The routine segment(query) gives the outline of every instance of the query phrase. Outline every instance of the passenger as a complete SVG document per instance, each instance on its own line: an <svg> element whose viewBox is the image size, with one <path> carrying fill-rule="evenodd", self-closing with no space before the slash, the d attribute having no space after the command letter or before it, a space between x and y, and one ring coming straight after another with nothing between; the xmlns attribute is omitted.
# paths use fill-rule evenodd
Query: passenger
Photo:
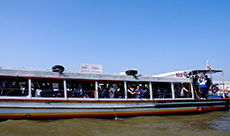
<svg viewBox="0 0 230 136"><path fill-rule="evenodd" d="M17 93L14 89L13 85L9 85L11 86L8 86L7 96L17 96Z"/></svg>
<svg viewBox="0 0 230 136"><path fill-rule="evenodd" d="M165 98L167 93L167 88L163 87L162 90L162 94L163 98Z"/></svg>
<svg viewBox="0 0 230 136"><path fill-rule="evenodd" d="M152 96L153 98L157 98L155 97L157 94L155 87L152 87L152 93L153 91Z"/></svg>
<svg viewBox="0 0 230 136"><path fill-rule="evenodd" d="M185 96L185 91L189 93L189 91L185 88L183 84L182 84L180 88L178 89L177 93L179 97L180 98L186 97Z"/></svg>
<svg viewBox="0 0 230 136"><path fill-rule="evenodd" d="M207 75L205 75L206 80L207 80L206 84L207 88L206 89L207 93L205 98L208 98L208 93L212 84L212 82L210 78L209 79Z"/></svg>
<svg viewBox="0 0 230 136"><path fill-rule="evenodd" d="M28 88L28 82L26 82L24 86L24 90L22 90L23 94L22 92L23 96L28 96L29 95Z"/></svg>
<svg viewBox="0 0 230 136"><path fill-rule="evenodd" d="M1 81L0 84L0 89L1 93L0 91L0 95L1 97L4 93L4 90L6 82L7 81Z"/></svg>
<svg viewBox="0 0 230 136"><path fill-rule="evenodd" d="M42 91L40 86L37 82L34 86L35 94L34 93L35 97L41 97L41 95Z"/></svg>
<svg viewBox="0 0 230 136"><path fill-rule="evenodd" d="M134 90L134 94L133 92L135 98L140 99L142 99L140 98L144 95L144 91L139 87L141 86L137 85L137 89Z"/></svg>
<svg viewBox="0 0 230 136"><path fill-rule="evenodd" d="M116 90L117 89L113 88L112 84L109 84L109 98L114 98Z"/></svg>
<svg viewBox="0 0 230 136"><path fill-rule="evenodd" d="M145 98L149 98L149 92L145 85L143 83L142 88L143 92L144 91L143 97Z"/></svg>
<svg viewBox="0 0 230 136"><path fill-rule="evenodd" d="M163 94L162 90L158 85L157 88L158 98L163 98Z"/></svg>
<svg viewBox="0 0 230 136"><path fill-rule="evenodd" d="M15 96L22 96L22 90L20 88L19 82L17 81L13 81L12 84L15 92Z"/></svg>
<svg viewBox="0 0 230 136"><path fill-rule="evenodd" d="M83 97L84 98L89 98L88 94L86 92Z"/></svg>
<svg viewBox="0 0 230 136"><path fill-rule="evenodd" d="M128 95L129 98L133 98L133 96L134 92L133 94L134 88L132 88L130 83L128 83L127 88L127 92L129 92Z"/></svg>
<svg viewBox="0 0 230 136"><path fill-rule="evenodd" d="M178 93L177 93L179 89L178 84L175 84L174 86L174 90L175 98L179 97L178 96Z"/></svg>
<svg viewBox="0 0 230 136"><path fill-rule="evenodd" d="M62 93L57 93L56 97L63 97Z"/></svg>
<svg viewBox="0 0 230 136"><path fill-rule="evenodd" d="M194 78L193 76L193 87L195 94L195 98L199 99L200 98L199 95L199 87L198 78L199 78L197 74Z"/></svg>
<svg viewBox="0 0 230 136"><path fill-rule="evenodd" d="M82 97L82 89L78 87L74 88L74 90L72 92L72 97Z"/></svg>
<svg viewBox="0 0 230 136"><path fill-rule="evenodd" d="M1 80L0 83L0 97L2 95L3 91L3 85L1 84Z"/></svg>
<svg viewBox="0 0 230 136"><path fill-rule="evenodd" d="M118 87L116 92L117 98L124 98L124 85L123 87L122 83L118 83Z"/></svg>
<svg viewBox="0 0 230 136"><path fill-rule="evenodd" d="M218 88L216 84L217 83L213 84L212 88L212 92L215 93L219 92L218 91Z"/></svg>
<svg viewBox="0 0 230 136"><path fill-rule="evenodd" d="M41 92L41 97L48 97L49 95L48 91L45 91L45 90Z"/></svg>
<svg viewBox="0 0 230 136"><path fill-rule="evenodd" d="M101 98L107 98L108 92L105 88L105 86L103 84L101 87L102 93L101 94Z"/></svg>
<svg viewBox="0 0 230 136"><path fill-rule="evenodd" d="M207 80L206 79L202 74L198 80L199 85L201 92L201 96L200 94L201 99L204 99L206 96L206 88L207 88L206 84Z"/></svg>

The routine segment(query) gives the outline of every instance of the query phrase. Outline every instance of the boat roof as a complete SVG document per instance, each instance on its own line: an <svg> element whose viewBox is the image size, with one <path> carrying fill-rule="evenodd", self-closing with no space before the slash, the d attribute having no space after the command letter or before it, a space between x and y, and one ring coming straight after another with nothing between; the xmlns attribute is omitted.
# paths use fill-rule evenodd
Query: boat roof
<svg viewBox="0 0 230 136"><path fill-rule="evenodd" d="M0 77L7 77L18 78L37 79L50 79L69 80L83 80L102 81L134 81L139 82L137 81L144 82L189 82L191 81L187 78L169 77L161 77L147 76L143 75L136 77L125 75L102 74L76 73L71 73L65 72L61 73L49 71L25 70L5 69L1 69L0 67Z"/></svg>
<svg viewBox="0 0 230 136"><path fill-rule="evenodd" d="M191 70L188 74L188 75L192 75L203 74L212 74L221 72L222 74L223 70L218 70L208 69L206 70Z"/></svg>
<svg viewBox="0 0 230 136"><path fill-rule="evenodd" d="M207 70L200 70L196 69L198 70L184 70L171 72L155 75L152 77L175 77L188 78L189 76L202 74L206 75L204 74L212 74L220 72L224 72L221 70L215 70L211 69Z"/></svg>

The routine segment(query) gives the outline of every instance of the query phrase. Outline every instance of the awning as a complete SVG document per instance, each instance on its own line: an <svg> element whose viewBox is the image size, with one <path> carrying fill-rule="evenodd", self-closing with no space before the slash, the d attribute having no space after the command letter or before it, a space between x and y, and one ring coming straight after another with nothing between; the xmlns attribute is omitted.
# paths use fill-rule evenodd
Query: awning
<svg viewBox="0 0 230 136"><path fill-rule="evenodd" d="M211 74L220 72L224 72L221 70L193 70L189 72L188 75L192 75L203 74Z"/></svg>

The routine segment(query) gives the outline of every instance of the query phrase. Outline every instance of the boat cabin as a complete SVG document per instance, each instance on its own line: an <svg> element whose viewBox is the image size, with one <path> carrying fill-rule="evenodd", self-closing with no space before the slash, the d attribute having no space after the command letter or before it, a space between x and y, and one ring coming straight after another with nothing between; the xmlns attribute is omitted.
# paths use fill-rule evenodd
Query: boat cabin
<svg viewBox="0 0 230 136"><path fill-rule="evenodd" d="M4 97L8 98L10 97L21 98L38 99L36 98L50 99L52 98L59 99L107 99L111 100L122 99L127 100L131 99L135 99L135 93L133 93L137 87L137 86L144 91L139 99L147 100L160 99L194 99L193 86L192 88L191 80L184 75L184 73L175 73L175 77L169 76L140 76L136 77L129 74L127 75L116 75L98 74L78 73L58 72L57 73L53 67L54 72L50 71L24 70L6 69L1 68L0 71L0 97ZM183 86L188 91L184 91L182 96L179 92L179 88ZM115 91L113 92L110 91L111 86ZM115 95L110 95L112 93Z"/></svg>

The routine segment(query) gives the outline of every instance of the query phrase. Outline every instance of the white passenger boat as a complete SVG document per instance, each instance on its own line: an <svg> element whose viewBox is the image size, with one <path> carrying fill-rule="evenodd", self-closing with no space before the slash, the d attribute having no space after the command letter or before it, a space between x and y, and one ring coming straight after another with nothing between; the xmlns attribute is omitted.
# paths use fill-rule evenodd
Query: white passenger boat
<svg viewBox="0 0 230 136"><path fill-rule="evenodd" d="M88 74L80 73L66 73L62 67L54 67L52 71L23 70L7 69L1 68L0 71L0 119L21 118L60 118L83 117L114 117L129 116L146 115L163 114L192 113L221 110L229 110L229 98L207 99L197 99L190 76L201 73L210 73L223 72L220 70L196 70L176 72L167 75L149 76L138 76L136 71L127 71L127 75ZM143 93L134 93L133 87L135 88L140 85L146 91ZM182 86L188 90L181 93L178 89ZM109 85L111 85L116 91L112 95L110 90ZM139 96L139 98L134 97Z"/></svg>

